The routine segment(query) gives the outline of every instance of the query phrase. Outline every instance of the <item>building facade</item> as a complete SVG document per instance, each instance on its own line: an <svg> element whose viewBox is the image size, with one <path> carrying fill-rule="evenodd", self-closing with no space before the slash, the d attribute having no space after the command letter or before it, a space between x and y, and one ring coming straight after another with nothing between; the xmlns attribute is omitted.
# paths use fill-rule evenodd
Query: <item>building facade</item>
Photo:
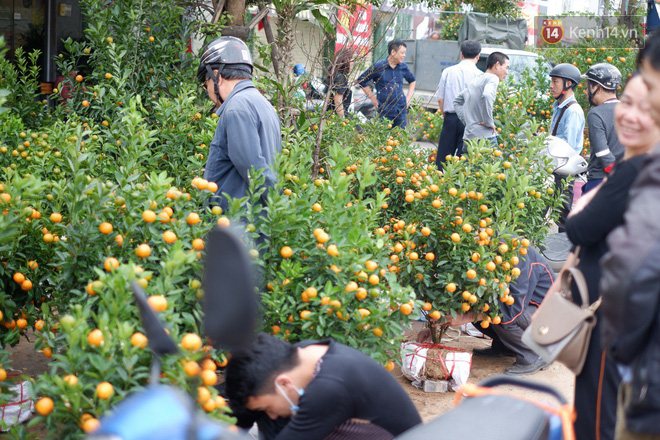
<svg viewBox="0 0 660 440"><path fill-rule="evenodd" d="M42 82L54 82L57 76L53 59L63 48L62 41L68 38L78 39L82 38L83 20L79 0L0 0L0 34L4 39L8 57L12 59L19 48L27 52L37 49L41 51L40 63L42 67Z"/></svg>

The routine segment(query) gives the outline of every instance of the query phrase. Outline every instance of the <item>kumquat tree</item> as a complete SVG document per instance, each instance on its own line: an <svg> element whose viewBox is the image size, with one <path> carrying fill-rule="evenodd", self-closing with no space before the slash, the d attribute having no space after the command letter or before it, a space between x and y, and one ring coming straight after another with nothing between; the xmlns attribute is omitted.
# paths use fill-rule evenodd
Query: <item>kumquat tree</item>
<svg viewBox="0 0 660 440"><path fill-rule="evenodd" d="M175 2L82 0L81 4L87 25L82 39L65 41L56 61L63 78L46 102L39 90L39 52L14 52L14 60L0 59L0 344L0 400L8 397L10 354L5 349L27 339L49 362L47 371L33 378L36 417L30 424L41 424L51 438L80 438L93 431L116 404L149 384L152 356L131 290L131 281L140 285L180 351L163 357L159 382L183 388L209 416L233 424L231 412L216 388L229 354L213 347L202 332L202 281L207 235L212 228L229 226L240 230L260 276L258 291L261 302L260 329L292 342L330 338L363 351L391 370L409 322L424 316L430 325L469 311L483 313L483 327L500 323L500 304L510 304L509 285L521 274L517 265L531 246L542 243L562 201L552 185L550 165L542 151L552 108L539 79L528 73L516 85L501 83L495 110L499 145L471 141L463 157L448 157L442 172L435 166L435 152L421 148L418 140L437 142L444 117L421 107L411 109L409 129L393 129L380 119L340 118L335 114L286 109L287 122L295 114L295 123L282 125L282 152L277 158L277 184L266 190L259 172L253 170L249 197L230 200L226 212L210 201L219 186L201 178L218 119L194 79L199 60L187 49L191 33L184 9ZM24 427L13 428L15 438L25 437ZM264 88L257 73L255 84Z"/></svg>

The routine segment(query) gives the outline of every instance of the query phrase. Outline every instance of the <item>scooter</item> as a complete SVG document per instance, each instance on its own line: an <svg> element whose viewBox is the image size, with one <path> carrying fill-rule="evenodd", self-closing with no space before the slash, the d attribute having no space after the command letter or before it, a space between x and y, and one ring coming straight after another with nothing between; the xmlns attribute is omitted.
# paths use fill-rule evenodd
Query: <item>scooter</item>
<svg viewBox="0 0 660 440"><path fill-rule="evenodd" d="M486 432L489 439L497 440L575 440L573 428L573 410L563 396L547 385L503 375L487 378L478 385L467 384L459 389L456 394L456 404L464 395L469 397L453 409L431 421L413 428L400 436L395 440L435 440L441 437L446 438L466 440L481 440ZM559 405L544 404L516 397L514 394L501 392L494 388L502 385L511 385L548 394L558 401Z"/></svg>
<svg viewBox="0 0 660 440"><path fill-rule="evenodd" d="M567 142L560 138L550 135L545 138L545 148L544 153L552 160L551 165L553 172L562 176L572 176L578 179L585 180L588 165L585 159L574 150ZM559 232L547 236L541 252L548 261L554 271L559 271L563 265L570 252L572 245L565 232Z"/></svg>
<svg viewBox="0 0 660 440"><path fill-rule="evenodd" d="M565 176L580 176L587 172L588 165L585 159L581 156L564 140L556 136L548 135L545 139L545 154L552 159L553 172Z"/></svg>
<svg viewBox="0 0 660 440"><path fill-rule="evenodd" d="M360 87L355 87L353 94L352 113L356 115L363 123L370 119L377 117L378 113L376 108L370 99L365 94ZM373 82L371 86L373 90Z"/></svg>
<svg viewBox="0 0 660 440"><path fill-rule="evenodd" d="M327 82L323 79L316 77L311 77L309 81L303 84L303 88L306 96L305 107L305 111L315 112L319 111L323 106L328 88ZM377 112L372 103L361 90L359 92L355 91L353 93L354 98L347 111L358 118L360 122L364 122L376 116Z"/></svg>

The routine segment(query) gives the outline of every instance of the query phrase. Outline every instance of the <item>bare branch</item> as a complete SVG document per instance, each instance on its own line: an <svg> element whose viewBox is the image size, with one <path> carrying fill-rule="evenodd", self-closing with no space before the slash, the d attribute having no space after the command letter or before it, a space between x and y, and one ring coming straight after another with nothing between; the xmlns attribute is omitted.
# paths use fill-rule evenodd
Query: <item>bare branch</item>
<svg viewBox="0 0 660 440"><path fill-rule="evenodd" d="M215 13L215 14L211 23L213 24L217 23L224 8L225 0L219 0L216 6Z"/></svg>

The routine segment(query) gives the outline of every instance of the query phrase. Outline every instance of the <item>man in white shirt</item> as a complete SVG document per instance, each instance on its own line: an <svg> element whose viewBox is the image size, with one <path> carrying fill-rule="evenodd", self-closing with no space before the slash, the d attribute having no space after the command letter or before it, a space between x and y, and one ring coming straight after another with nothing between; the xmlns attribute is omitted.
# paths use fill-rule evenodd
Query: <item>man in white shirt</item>
<svg viewBox="0 0 660 440"><path fill-rule="evenodd" d="M458 118L454 108L453 101L467 86L470 81L483 74L476 66L481 50L481 45L478 41L466 40L461 45L461 62L444 70L441 77L435 96L438 98L439 108L445 118L439 140L436 162L440 170L447 155L461 155L463 134L465 126Z"/></svg>
<svg viewBox="0 0 660 440"><path fill-rule="evenodd" d="M454 106L458 117L465 125L463 140L467 140L484 138L489 140L493 146L497 146L496 128L493 114L494 104L499 83L505 79L508 74L509 66L509 57L502 52L493 52L487 57L486 72L481 76L473 80L454 100Z"/></svg>

